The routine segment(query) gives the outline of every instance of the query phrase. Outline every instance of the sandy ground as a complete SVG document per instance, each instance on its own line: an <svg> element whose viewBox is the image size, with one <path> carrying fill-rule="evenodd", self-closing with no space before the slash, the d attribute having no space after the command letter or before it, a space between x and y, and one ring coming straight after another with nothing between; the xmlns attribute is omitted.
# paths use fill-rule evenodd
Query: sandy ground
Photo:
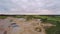
<svg viewBox="0 0 60 34"><path fill-rule="evenodd" d="M12 33L9 34L46 34L45 31L45 30L41 25L40 21L34 20L26 21L17 19L13 19L13 21L19 25L19 27L12 28L11 26L10 30L11 28L10 32ZM36 26L37 27L40 27L41 28L41 32L35 31ZM34 24L34 25L33 26L33 24Z"/></svg>
<svg viewBox="0 0 60 34"><path fill-rule="evenodd" d="M0 34L5 34L2 32L6 30L7 32L7 34L46 34L45 29L44 30L43 26L41 26L42 24L40 20L38 19L39 20L35 19L34 19L27 21L23 18L15 18L9 17L4 20L8 21L6 22L5 23L6 28L4 30L0 31ZM15 23L19 26L17 27L13 27L9 24L13 24L11 23ZM37 27L41 29L41 31L38 30L40 29L35 30ZM9 22L9 20L14 20L11 22ZM48 25L44 24L42 25L47 26ZM52 26L51 24L50 26ZM1 22L1 21L0 20L0 22ZM7 23L7 24L6 25L6 23ZM8 27L9 26L11 27Z"/></svg>

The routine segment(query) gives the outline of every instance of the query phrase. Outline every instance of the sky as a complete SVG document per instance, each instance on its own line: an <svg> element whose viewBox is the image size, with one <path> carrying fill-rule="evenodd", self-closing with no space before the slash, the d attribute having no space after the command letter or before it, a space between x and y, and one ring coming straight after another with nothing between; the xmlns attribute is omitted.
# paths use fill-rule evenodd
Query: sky
<svg viewBox="0 0 60 34"><path fill-rule="evenodd" d="M32 15L33 13L40 14L60 14L60 0L0 0L0 14L23 14L23 13L27 14L31 13Z"/></svg>

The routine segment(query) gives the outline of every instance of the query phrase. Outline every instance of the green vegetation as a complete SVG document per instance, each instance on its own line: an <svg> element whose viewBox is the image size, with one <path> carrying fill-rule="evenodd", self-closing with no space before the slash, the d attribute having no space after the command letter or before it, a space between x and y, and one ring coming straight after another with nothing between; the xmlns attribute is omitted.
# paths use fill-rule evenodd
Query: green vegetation
<svg viewBox="0 0 60 34"><path fill-rule="evenodd" d="M8 16L0 16L0 19L3 19L7 17Z"/></svg>
<svg viewBox="0 0 60 34"><path fill-rule="evenodd" d="M46 29L47 34L60 34L60 22L56 22L55 25L57 26Z"/></svg>
<svg viewBox="0 0 60 34"><path fill-rule="evenodd" d="M42 23L51 23L56 25L57 26L53 27L46 29L47 34L60 34L60 16L50 15L51 16L47 15L49 16L46 15L42 16L44 15L39 16L41 15L16 15L11 17L20 18L26 18L27 20L34 19L34 18L37 19L41 19ZM2 18L3 19L7 17L8 16L0 16L0 20Z"/></svg>

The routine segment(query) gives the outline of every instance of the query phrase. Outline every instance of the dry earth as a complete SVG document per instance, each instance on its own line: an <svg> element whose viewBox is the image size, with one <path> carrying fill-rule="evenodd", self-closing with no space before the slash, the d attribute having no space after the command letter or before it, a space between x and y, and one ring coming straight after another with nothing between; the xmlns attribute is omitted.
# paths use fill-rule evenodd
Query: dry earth
<svg viewBox="0 0 60 34"><path fill-rule="evenodd" d="M12 21L8 23L9 22L5 22L9 24L8 27L4 28L6 29L2 28L5 29L0 32L4 31L7 31L7 33L5 32L5 34L42 34L46 34L44 26L45 27L49 25L50 26L55 26L51 24L45 24L41 23L40 19L34 19L27 21L25 20L27 19L21 18L17 18L9 17L4 20L9 20L7 21L11 20L12 20ZM12 27L15 25L10 26L12 25L9 25L13 23L17 23L15 24L19 26L15 27ZM1 29L0 28L0 30L1 30ZM3 32L3 34L4 34L4 33Z"/></svg>

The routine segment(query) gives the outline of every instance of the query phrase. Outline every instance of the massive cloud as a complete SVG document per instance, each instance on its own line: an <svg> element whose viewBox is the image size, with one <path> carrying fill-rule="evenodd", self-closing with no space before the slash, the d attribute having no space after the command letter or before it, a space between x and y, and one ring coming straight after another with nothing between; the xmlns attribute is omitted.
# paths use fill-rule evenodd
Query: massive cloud
<svg viewBox="0 0 60 34"><path fill-rule="evenodd" d="M17 13L15 14L20 13L35 13L39 14L37 13L42 14L60 14L60 7L59 3L60 5L60 0L0 0L0 11L1 15L3 13L9 13L7 14L12 13Z"/></svg>

